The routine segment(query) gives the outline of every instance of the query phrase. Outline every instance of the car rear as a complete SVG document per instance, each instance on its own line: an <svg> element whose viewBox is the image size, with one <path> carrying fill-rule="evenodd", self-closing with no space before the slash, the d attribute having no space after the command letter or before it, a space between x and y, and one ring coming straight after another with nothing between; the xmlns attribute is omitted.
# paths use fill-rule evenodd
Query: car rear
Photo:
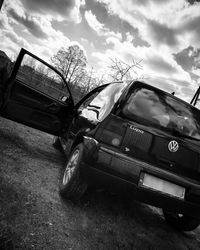
<svg viewBox="0 0 200 250"><path fill-rule="evenodd" d="M88 181L94 184L99 184L118 191L124 192L134 198L146 203L160 207L174 212L181 213L200 218L200 156L199 111L188 104L168 94L150 86L138 82L132 85L126 95L122 96L115 109L97 127L93 133L89 133L84 137L84 141L86 152L84 159L85 168L83 174Z"/></svg>

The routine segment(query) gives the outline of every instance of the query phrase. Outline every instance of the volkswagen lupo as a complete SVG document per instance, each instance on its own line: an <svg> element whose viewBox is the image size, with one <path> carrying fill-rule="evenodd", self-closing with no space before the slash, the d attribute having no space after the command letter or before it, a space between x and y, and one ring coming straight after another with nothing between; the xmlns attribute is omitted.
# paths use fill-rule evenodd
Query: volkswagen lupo
<svg viewBox="0 0 200 250"><path fill-rule="evenodd" d="M61 196L69 199L80 198L84 193L89 185L98 186L129 195L134 199L163 209L164 217L168 222L181 230L188 231L197 228L200 222L200 111L177 97L161 90L141 81L116 82L101 86L92 91L75 104L68 84L60 73L50 65L26 50L22 49L19 55L9 80L3 83L3 93L1 97L1 115L7 118L51 134L55 136L54 144L55 148L62 148L63 152L69 152L60 186L60 192Z"/></svg>

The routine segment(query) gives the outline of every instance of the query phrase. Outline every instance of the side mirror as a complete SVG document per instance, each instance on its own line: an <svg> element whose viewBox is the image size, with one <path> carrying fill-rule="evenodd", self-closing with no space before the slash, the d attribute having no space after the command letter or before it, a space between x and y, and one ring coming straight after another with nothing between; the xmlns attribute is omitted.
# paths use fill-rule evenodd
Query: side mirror
<svg viewBox="0 0 200 250"><path fill-rule="evenodd" d="M68 98L69 97L63 96L61 98L62 103L63 102L67 102Z"/></svg>
<svg viewBox="0 0 200 250"><path fill-rule="evenodd" d="M77 113L79 116L82 112L84 108L81 106L80 106L77 111Z"/></svg>

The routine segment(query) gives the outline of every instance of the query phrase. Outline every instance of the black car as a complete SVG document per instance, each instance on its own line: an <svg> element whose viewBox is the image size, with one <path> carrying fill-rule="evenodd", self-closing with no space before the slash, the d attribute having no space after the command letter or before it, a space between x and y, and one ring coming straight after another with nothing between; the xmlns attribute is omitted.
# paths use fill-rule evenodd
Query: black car
<svg viewBox="0 0 200 250"><path fill-rule="evenodd" d="M101 86L90 92L75 105L69 88L62 75L51 66L26 50L22 49L15 64L11 77L4 85L1 109L2 116L49 133L55 136L54 146L66 152L66 148L70 146L70 155L66 163L63 177L60 187L60 194L68 199L78 198L84 193L89 185L99 186L126 194L137 200L163 209L165 219L171 224L183 231L189 231L197 228L200 223L200 111L194 107L173 95L140 81L116 82ZM46 74L37 68L23 63L24 56L29 56L46 66L55 74ZM62 90L56 91L56 87L61 86L61 80L67 88L67 93ZM36 81L32 81L33 77Z"/></svg>

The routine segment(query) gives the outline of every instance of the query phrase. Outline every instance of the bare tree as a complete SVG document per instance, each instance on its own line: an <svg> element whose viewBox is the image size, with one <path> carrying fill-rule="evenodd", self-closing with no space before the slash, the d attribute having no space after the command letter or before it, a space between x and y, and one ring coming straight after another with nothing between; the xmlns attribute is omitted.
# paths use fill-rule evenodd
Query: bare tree
<svg viewBox="0 0 200 250"><path fill-rule="evenodd" d="M109 67L111 71L111 74L110 74L113 79L114 80L118 81L131 79L133 74L136 75L137 75L136 69L142 69L142 67L140 64L142 60L138 61L135 61L133 58L131 64L128 64L125 62L116 58L114 59L111 58L111 64Z"/></svg>
<svg viewBox="0 0 200 250"><path fill-rule="evenodd" d="M72 45L67 48L61 48L51 59L52 62L56 69L57 69L62 73L65 78L65 80L70 83L69 84L73 85L78 84L81 80L84 73L84 70L86 66L87 60L85 55L82 49L77 45Z"/></svg>
<svg viewBox="0 0 200 250"><path fill-rule="evenodd" d="M81 86L85 94L92 90L93 89L105 83L104 79L104 75L100 76L102 77L97 76L97 72L95 71L93 67L91 67L87 72L86 70L84 77L83 77Z"/></svg>
<svg viewBox="0 0 200 250"><path fill-rule="evenodd" d="M92 66L91 69L87 71L85 71L84 77L82 83L82 85L81 85L84 90L85 93L87 93L92 89L94 88L94 78L93 73L94 75L94 70Z"/></svg>

